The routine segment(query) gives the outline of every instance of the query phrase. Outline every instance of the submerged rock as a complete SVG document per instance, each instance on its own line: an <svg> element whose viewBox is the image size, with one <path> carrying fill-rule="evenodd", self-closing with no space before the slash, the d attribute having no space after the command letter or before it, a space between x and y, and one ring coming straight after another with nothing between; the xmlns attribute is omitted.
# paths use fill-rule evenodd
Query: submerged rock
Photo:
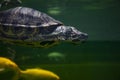
<svg viewBox="0 0 120 80"><path fill-rule="evenodd" d="M65 60L66 55L58 52L52 52L50 53L46 56L50 59L48 60L53 60L58 61Z"/></svg>

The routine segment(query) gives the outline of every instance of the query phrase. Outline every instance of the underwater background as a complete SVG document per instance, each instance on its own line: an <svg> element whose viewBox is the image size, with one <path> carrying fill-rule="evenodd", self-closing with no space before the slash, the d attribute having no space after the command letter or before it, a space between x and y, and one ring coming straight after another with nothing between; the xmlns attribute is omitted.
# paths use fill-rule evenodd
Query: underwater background
<svg viewBox="0 0 120 80"><path fill-rule="evenodd" d="M88 35L88 40L84 43L79 45L75 45L67 43L62 43L56 46L54 46L50 48L37 48L27 47L12 45L11 48L16 50L15 58L14 61L18 64L21 69L31 68L38 67L46 69L54 72L59 75L61 79L59 80L119 80L120 78L120 1L118 0L22 0L22 6L29 7L36 9L42 12L46 13L50 16L62 22L66 25L70 25L75 27L81 31L86 32ZM0 55L2 56L9 57L9 55L5 53L5 47L7 46L1 43L0 48ZM59 54L57 55L53 55L51 56L49 55L53 53Z"/></svg>

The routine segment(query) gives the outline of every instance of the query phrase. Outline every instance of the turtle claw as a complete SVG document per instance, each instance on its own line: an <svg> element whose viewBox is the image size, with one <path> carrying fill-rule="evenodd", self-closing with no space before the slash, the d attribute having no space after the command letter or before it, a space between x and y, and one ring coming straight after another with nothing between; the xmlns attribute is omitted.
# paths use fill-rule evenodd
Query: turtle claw
<svg viewBox="0 0 120 80"><path fill-rule="evenodd" d="M15 57L16 51L12 49L9 47L6 49L8 50L8 54L10 54L10 57L9 57L12 61Z"/></svg>

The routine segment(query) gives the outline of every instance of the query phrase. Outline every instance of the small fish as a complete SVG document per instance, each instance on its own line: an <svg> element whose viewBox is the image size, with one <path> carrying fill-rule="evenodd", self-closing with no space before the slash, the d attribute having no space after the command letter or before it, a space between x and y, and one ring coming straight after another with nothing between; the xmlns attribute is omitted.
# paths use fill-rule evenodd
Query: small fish
<svg viewBox="0 0 120 80"><path fill-rule="evenodd" d="M20 77L25 80L60 80L59 76L52 72L47 70L35 68L31 69L27 69L23 71L21 71L21 76Z"/></svg>

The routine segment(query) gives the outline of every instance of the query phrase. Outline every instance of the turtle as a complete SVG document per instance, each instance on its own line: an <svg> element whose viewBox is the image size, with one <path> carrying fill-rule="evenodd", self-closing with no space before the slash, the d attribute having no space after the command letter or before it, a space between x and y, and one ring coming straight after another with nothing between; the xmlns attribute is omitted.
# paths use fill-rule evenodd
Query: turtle
<svg viewBox="0 0 120 80"><path fill-rule="evenodd" d="M61 42L80 42L84 42L88 38L88 34L80 31L74 27L70 26L66 26L61 22L55 19L43 12L41 12L32 8L20 6L12 8L11 8L7 10L1 11L0 12L0 41L12 44L22 45L26 46L39 47L50 47Z"/></svg>

